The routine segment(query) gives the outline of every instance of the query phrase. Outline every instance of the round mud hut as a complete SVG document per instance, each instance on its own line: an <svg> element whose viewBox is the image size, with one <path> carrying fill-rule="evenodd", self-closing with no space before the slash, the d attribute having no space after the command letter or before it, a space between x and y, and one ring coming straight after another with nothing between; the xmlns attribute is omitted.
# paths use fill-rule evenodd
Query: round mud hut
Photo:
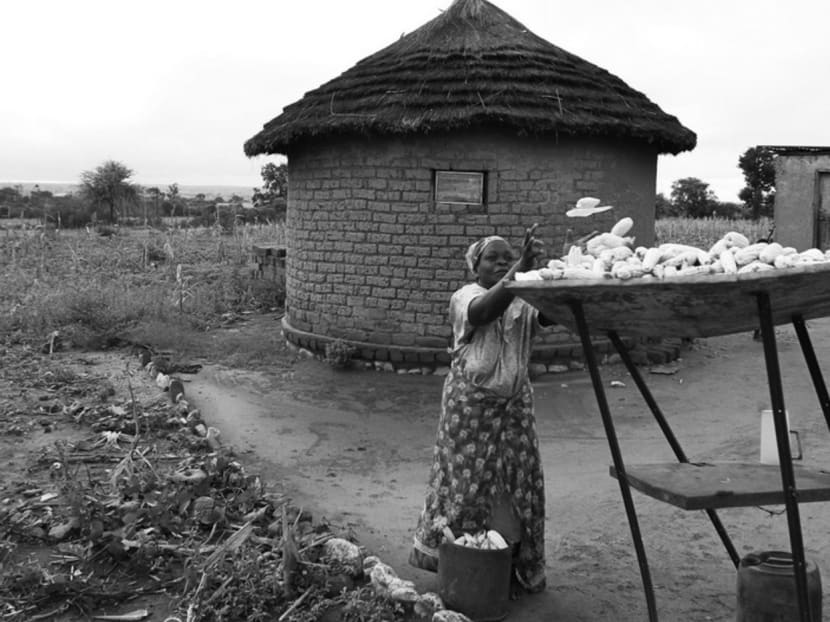
<svg viewBox="0 0 830 622"><path fill-rule="evenodd" d="M518 242L530 224L539 223L538 236L545 241L549 258L562 256L565 242L596 229L607 230L622 216L632 216L638 245L653 242L657 157L693 149L697 136L650 100L607 71L544 40L487 0L456 0L445 12L287 106L244 145L246 156L284 154L288 163L285 336L290 342L321 354L332 341L368 361L384 361L400 369L447 364L451 331L446 316L451 293L468 280L463 257L468 244L482 236L496 234ZM535 350L534 358L551 364L582 354L577 338L565 331L547 335ZM595 196L616 208L590 219L567 219L565 213L582 196Z"/></svg>

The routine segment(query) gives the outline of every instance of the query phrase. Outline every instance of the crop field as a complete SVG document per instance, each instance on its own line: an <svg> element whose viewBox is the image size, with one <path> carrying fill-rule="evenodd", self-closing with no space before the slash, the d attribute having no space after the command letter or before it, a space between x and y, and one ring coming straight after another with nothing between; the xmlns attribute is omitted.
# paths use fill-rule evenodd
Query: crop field
<svg viewBox="0 0 830 622"><path fill-rule="evenodd" d="M707 249L729 231L735 231L743 234L752 242L768 236L772 224L770 219L763 218L756 221L750 220L732 220L720 218L691 219L687 218L666 218L655 221L655 240L657 244L669 242L687 244L701 248Z"/></svg>
<svg viewBox="0 0 830 622"><path fill-rule="evenodd" d="M125 228L110 236L81 230L43 231L31 230L0 230L0 333L18 340L41 339L58 330L61 338L81 347L103 347L127 330L137 339L155 343L156 347L175 348L186 345L175 340L221 325L240 313L281 307L285 296L281 278L255 278L252 249L255 243L283 243L285 231L280 224L239 226L229 234L208 228L156 230Z"/></svg>

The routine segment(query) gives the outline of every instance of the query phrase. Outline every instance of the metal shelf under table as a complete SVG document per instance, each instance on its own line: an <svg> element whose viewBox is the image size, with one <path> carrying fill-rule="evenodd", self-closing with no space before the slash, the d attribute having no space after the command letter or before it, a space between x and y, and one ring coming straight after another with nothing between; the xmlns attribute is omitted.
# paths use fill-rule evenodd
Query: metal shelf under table
<svg viewBox="0 0 830 622"><path fill-rule="evenodd" d="M685 510L697 510L785 504L785 494L781 487L781 475L778 465L736 462L699 463L680 463L626 464L625 473L629 485L642 493ZM793 468L799 503L830 501L830 472L798 466ZM609 469L612 478L619 475L612 465Z"/></svg>

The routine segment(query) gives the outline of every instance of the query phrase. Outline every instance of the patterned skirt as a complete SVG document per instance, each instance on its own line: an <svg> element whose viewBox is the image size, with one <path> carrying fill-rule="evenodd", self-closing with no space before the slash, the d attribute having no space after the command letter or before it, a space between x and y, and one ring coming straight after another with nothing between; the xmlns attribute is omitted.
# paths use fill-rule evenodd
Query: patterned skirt
<svg viewBox="0 0 830 622"><path fill-rule="evenodd" d="M533 412L533 390L527 381L514 396L507 398L475 386L454 366L444 382L441 412L425 504L416 528L410 563L426 570L437 570L437 547L442 540L444 527L449 527L457 538L464 532L473 534L492 527L494 510L501 499L508 499L514 516L518 519L518 542L513 542L515 577L524 589L531 591L543 589L545 584L544 533L544 481Z"/></svg>

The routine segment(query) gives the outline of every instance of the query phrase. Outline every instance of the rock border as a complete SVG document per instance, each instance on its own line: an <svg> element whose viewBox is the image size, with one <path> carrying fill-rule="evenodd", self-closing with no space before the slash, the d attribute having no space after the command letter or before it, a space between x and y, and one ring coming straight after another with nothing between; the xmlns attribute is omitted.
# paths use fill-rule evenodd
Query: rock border
<svg viewBox="0 0 830 622"><path fill-rule="evenodd" d="M354 353L351 359L352 366L360 369L402 374L445 376L449 371L451 358L447 348L408 347L370 343L344 339L302 331L291 326L284 315L281 320L281 332L289 348L298 356L326 360L326 346L338 342L350 348ZM585 365L581 342L569 342L558 344L540 344L534 348L529 368L531 377L585 370ZM680 355L682 339L637 340L623 339L624 343L630 347L629 354L636 365L664 364L676 360ZM601 338L592 341L602 364L614 364L622 362L620 356L614 350L610 340Z"/></svg>

